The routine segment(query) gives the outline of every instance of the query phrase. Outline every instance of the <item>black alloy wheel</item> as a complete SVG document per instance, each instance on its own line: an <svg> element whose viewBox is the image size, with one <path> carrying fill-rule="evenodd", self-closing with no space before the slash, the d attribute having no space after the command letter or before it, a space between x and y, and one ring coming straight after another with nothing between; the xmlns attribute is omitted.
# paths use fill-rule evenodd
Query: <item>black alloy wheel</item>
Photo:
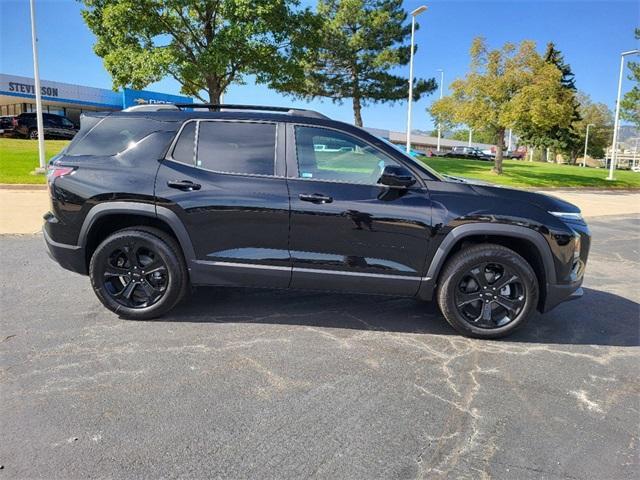
<svg viewBox="0 0 640 480"><path fill-rule="evenodd" d="M504 326L513 321L522 310L526 302L526 296L525 289L519 277L512 268L504 264L483 262L469 269L458 283L458 288L455 294L456 305L461 316L473 325L490 329Z"/></svg>
<svg viewBox="0 0 640 480"><path fill-rule="evenodd" d="M141 308L148 307L158 302L166 291L168 284L168 271L167 266L158 253L143 241L136 240L122 245L114 245L107 257L107 261L102 266L102 272L104 290L114 301L128 308Z"/></svg>
<svg viewBox="0 0 640 480"><path fill-rule="evenodd" d="M497 338L504 337L523 325L532 315L538 305L539 291L537 276L533 269L525 259L513 250L501 245L485 243L465 247L449 258L438 279L437 299L440 309L448 323L459 332L467 336L477 338Z"/></svg>
<svg viewBox="0 0 640 480"><path fill-rule="evenodd" d="M140 320L159 317L173 308L185 295L188 289L189 280L185 262L179 245L175 239L163 231L150 227L141 226L127 228L116 232L107 237L96 249L91 258L89 273L94 291L105 307L125 318Z"/></svg>

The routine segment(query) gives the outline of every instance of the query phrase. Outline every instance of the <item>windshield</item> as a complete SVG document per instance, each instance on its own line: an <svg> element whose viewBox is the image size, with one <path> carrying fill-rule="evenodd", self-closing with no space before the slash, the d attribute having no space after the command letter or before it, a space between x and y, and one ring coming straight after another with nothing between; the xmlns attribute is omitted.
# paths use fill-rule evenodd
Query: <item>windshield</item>
<svg viewBox="0 0 640 480"><path fill-rule="evenodd" d="M401 147L397 145L382 137L377 137L381 140L403 154L404 158L411 161L411 163L417 166L421 169L426 171L434 177L442 181L448 181L443 175L439 173L422 161L410 155Z"/></svg>

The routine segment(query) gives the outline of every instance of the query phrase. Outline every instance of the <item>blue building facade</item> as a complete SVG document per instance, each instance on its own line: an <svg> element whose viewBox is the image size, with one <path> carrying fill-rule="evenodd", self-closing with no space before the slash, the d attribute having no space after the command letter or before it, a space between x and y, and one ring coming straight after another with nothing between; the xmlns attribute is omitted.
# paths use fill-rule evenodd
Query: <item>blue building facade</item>
<svg viewBox="0 0 640 480"><path fill-rule="evenodd" d="M118 91L45 80L41 80L41 92L44 111L65 116L77 124L82 113L88 111L120 110L130 106L151 103L194 103L190 97L143 90L135 90L127 88ZM19 76L0 73L0 115L17 115L21 113L35 111L35 87L33 78Z"/></svg>

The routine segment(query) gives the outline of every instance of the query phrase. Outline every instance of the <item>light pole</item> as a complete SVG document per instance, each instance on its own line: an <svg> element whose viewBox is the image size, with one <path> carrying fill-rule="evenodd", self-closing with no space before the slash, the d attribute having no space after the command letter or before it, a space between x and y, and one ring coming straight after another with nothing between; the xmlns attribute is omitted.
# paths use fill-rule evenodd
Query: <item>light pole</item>
<svg viewBox="0 0 640 480"><path fill-rule="evenodd" d="M469 130L468 143L468 147L471 147L472 141L472 135L473 129L470 128Z"/></svg>
<svg viewBox="0 0 640 480"><path fill-rule="evenodd" d="M406 145L406 150L409 154L411 147L411 131L412 109L412 104L414 72L413 64L414 60L414 46L415 24L415 20L418 15L427 10L427 7L423 5L417 8L411 12L412 19L411 28L410 64L409 86L408 105L407 122Z"/></svg>
<svg viewBox="0 0 640 480"><path fill-rule="evenodd" d="M34 0L30 0L31 31L32 41L32 49L34 68L34 84L36 99L36 118L38 134L39 168L35 170L35 173L45 173L45 152L42 107L41 90L39 71L38 53L36 27L35 12L35 7Z"/></svg>
<svg viewBox="0 0 640 480"><path fill-rule="evenodd" d="M624 57L640 53L638 49L621 53L617 95L615 115L614 128L612 147L612 154L610 162L609 173L607 180L614 180L614 172L617 161L617 153L618 133L619 125L620 103L621 92L624 67Z"/></svg>
<svg viewBox="0 0 640 480"><path fill-rule="evenodd" d="M441 148L441 122L438 122L437 139L437 151L440 152ZM443 97L444 72L444 70L443 69L439 69L437 70L441 73L440 90L440 97L438 98L442 99Z"/></svg>
<svg viewBox="0 0 640 480"><path fill-rule="evenodd" d="M582 167L585 167L586 165L587 150L588 148L589 131L590 127L595 127L595 125L593 124L588 124L586 128L586 134L585 143L584 154L583 158Z"/></svg>
<svg viewBox="0 0 640 480"><path fill-rule="evenodd" d="M508 139L508 143L507 152L511 152L512 148L511 146L512 142L512 129L509 129Z"/></svg>

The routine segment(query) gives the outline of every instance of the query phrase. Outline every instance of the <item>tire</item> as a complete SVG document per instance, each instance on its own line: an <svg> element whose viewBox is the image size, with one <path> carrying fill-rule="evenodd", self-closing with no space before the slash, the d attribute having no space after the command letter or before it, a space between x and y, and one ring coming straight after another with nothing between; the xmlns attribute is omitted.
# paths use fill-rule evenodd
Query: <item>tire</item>
<svg viewBox="0 0 640 480"><path fill-rule="evenodd" d="M38 130L36 129L30 129L28 133L28 138L33 140L37 140L38 138Z"/></svg>
<svg viewBox="0 0 640 480"><path fill-rule="evenodd" d="M490 339L507 336L526 323L537 307L539 295L539 287L535 273L527 261L511 249L495 244L479 244L464 249L458 252L448 261L441 274L437 292L437 299L440 310L449 324L460 333L468 337Z"/></svg>
<svg viewBox="0 0 640 480"><path fill-rule="evenodd" d="M145 320L159 317L171 310L183 299L188 289L189 282L186 264L179 245L173 238L160 230L149 227L140 226L127 228L116 232L107 237L96 249L91 258L89 269L90 280L95 293L105 307L124 318L135 320Z"/></svg>

